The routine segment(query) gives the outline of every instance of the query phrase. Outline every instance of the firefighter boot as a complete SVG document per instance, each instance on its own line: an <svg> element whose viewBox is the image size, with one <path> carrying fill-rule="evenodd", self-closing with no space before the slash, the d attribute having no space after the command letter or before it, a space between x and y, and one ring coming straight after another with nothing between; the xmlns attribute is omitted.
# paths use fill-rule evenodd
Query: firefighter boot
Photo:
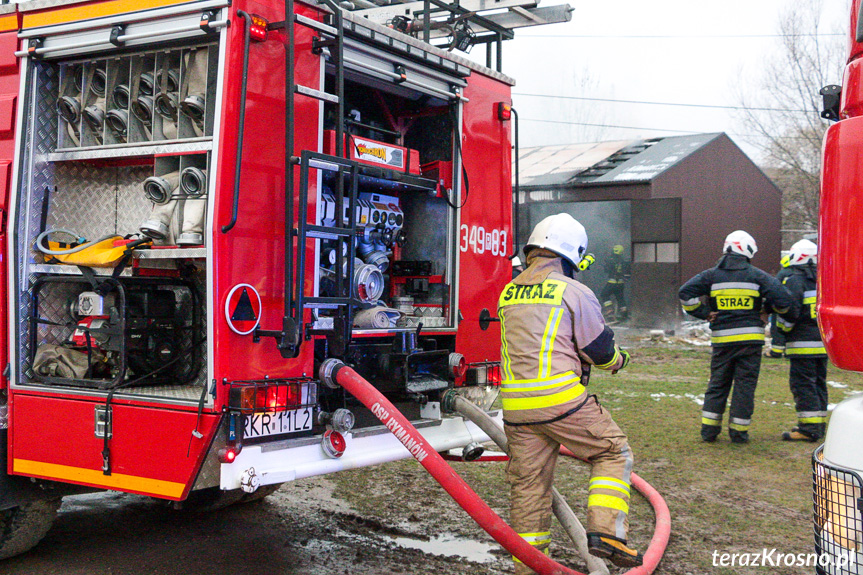
<svg viewBox="0 0 863 575"><path fill-rule="evenodd" d="M815 436L800 430L799 428L795 427L791 431L787 431L782 433L782 441L797 441L814 442L818 441L820 437Z"/></svg>
<svg viewBox="0 0 863 575"><path fill-rule="evenodd" d="M701 431L701 435L702 441L710 443L715 442L721 430L721 427L712 425L708 425L702 424Z"/></svg>
<svg viewBox="0 0 863 575"><path fill-rule="evenodd" d="M587 533L589 553L594 556L610 560L615 566L626 568L631 568L641 566L643 562L643 555L636 550L628 547L625 541L608 535L593 533Z"/></svg>
<svg viewBox="0 0 863 575"><path fill-rule="evenodd" d="M729 435L732 443L739 444L745 444L749 442L749 437L747 431L740 431L732 429L729 429Z"/></svg>

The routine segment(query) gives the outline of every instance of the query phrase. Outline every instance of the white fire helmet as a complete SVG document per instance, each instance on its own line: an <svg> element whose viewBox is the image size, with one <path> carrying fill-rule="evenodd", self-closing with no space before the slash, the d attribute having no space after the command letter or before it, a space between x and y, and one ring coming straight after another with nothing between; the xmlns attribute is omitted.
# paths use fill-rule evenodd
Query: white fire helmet
<svg viewBox="0 0 863 575"><path fill-rule="evenodd" d="M723 248L723 253L733 253L741 255L748 258L752 258L757 253L757 246L753 237L748 233L742 230L736 230L728 235L725 240Z"/></svg>
<svg viewBox="0 0 863 575"><path fill-rule="evenodd" d="M818 249L816 244L809 240L804 240L799 241L792 245L789 255L790 265L803 265L811 263L817 264L817 257Z"/></svg>
<svg viewBox="0 0 863 575"><path fill-rule="evenodd" d="M585 228L568 213L559 213L545 218L537 224L531 234L525 247L525 254L532 248L544 248L556 253L568 261L574 266L577 266L587 248L588 240Z"/></svg>

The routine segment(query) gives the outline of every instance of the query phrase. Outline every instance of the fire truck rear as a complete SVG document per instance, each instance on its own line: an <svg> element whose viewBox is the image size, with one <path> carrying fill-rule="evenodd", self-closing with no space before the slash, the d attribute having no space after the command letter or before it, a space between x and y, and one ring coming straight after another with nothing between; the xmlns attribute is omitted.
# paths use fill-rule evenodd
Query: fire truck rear
<svg viewBox="0 0 863 575"><path fill-rule="evenodd" d="M161 498L185 506L216 507L266 496L286 481L409 457L412 446L380 426L373 414L342 390L326 387L319 371L329 358L341 358L369 380L415 423L435 450L444 451L488 439L475 425L441 412L441 395L453 388L488 411L497 394L500 331L493 312L498 292L510 277L512 244L510 78L488 68L335 6L265 0L36 1L18 5L0 44L17 55L0 54L0 66L21 82L0 105L0 131L17 103L15 155L5 167L10 175L8 259L8 358L0 415L6 466L0 477L0 558L27 550L46 532L62 495L107 488Z"/></svg>
<svg viewBox="0 0 863 575"><path fill-rule="evenodd" d="M829 128L824 140L819 235L819 323L830 358L840 368L863 372L863 349L860 344L860 335L863 328L863 296L857 288L863 281L863 237L860 232L860 223L863 219L860 167L863 163L863 28L861 0L854 0L852 8L848 58L842 85L822 88L825 106L822 116L838 122ZM813 455L814 535L819 560L816 573L838 575L863 573L863 441L859 430L863 429L863 396L857 395L840 402L833 410L825 442Z"/></svg>

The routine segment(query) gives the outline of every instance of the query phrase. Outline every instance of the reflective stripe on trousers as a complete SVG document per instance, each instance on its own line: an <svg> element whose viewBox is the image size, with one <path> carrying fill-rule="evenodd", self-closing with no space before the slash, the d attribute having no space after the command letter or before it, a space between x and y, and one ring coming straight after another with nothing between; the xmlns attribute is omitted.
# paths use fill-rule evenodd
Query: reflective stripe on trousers
<svg viewBox="0 0 863 575"><path fill-rule="evenodd" d="M717 343L744 342L756 342L765 340L764 328L756 326L718 330L713 330L711 334L711 343Z"/></svg>

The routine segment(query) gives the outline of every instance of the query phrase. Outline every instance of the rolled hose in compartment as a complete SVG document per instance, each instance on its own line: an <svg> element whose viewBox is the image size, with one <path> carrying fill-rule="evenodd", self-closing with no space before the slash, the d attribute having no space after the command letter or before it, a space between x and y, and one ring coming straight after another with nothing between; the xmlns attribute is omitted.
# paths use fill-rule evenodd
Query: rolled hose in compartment
<svg viewBox="0 0 863 575"><path fill-rule="evenodd" d="M343 387L364 405L391 431L396 434L412 455L441 485L454 500L493 538L521 561L540 575L584 575L579 572L558 564L524 540L492 510L425 440L422 436L394 406L376 389L352 369L337 360L329 359L322 364L320 374L324 383L329 385L335 383ZM658 493L633 473L632 478L633 486L647 497L655 511L657 528L645 557L645 565L628 571L626 575L649 575L655 568L665 549L670 531L670 523L668 510Z"/></svg>

